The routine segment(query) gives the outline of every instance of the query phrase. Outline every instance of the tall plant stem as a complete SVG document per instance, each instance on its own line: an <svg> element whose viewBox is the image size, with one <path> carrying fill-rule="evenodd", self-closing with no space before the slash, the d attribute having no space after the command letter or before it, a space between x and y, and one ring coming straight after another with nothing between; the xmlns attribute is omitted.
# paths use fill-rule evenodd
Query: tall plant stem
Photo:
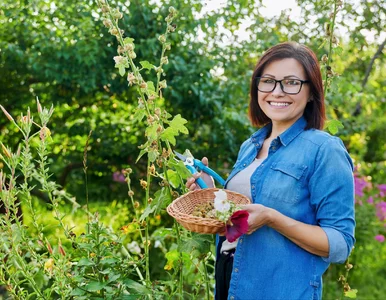
<svg viewBox="0 0 386 300"><path fill-rule="evenodd" d="M150 279L149 259L149 240L148 221L148 217L146 217L145 220L145 243L146 271L146 281L149 287L151 282ZM149 201L148 203L150 191L151 175L149 171L150 165L150 159L148 156L147 169L147 178L146 197L146 204L149 205Z"/></svg>
<svg viewBox="0 0 386 300"><path fill-rule="evenodd" d="M334 8L332 22L330 22L330 26L329 47L328 55L327 66L330 66L332 51L332 45L333 43L335 22L337 11L337 0L334 0ZM326 99L328 84L328 73L326 70L325 74L324 89L324 96Z"/></svg>

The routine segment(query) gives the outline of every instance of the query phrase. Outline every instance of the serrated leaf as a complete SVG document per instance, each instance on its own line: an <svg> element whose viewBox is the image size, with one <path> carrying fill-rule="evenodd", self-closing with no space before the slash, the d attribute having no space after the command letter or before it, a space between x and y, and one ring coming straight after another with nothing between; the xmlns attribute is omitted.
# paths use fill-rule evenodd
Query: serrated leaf
<svg viewBox="0 0 386 300"><path fill-rule="evenodd" d="M338 132L340 128L344 128L343 124L339 121L334 119L332 120L327 121L326 126L327 130L333 135L334 135Z"/></svg>
<svg viewBox="0 0 386 300"><path fill-rule="evenodd" d="M148 91L152 94L155 93L156 95L155 91L155 87L153 82L152 81L148 81L147 84Z"/></svg>
<svg viewBox="0 0 386 300"><path fill-rule="evenodd" d="M168 181L172 186L174 188L178 188L181 184L181 180L177 172L174 171L169 169L166 173L167 173L167 177Z"/></svg>
<svg viewBox="0 0 386 300"><path fill-rule="evenodd" d="M352 298L356 298L357 296L357 294L358 290L356 289L351 289L348 291L344 292L345 297Z"/></svg>
<svg viewBox="0 0 386 300"><path fill-rule="evenodd" d="M181 132L185 134L188 134L188 129L183 125L187 123L187 120L183 118L182 118L180 114L177 114L170 123L170 127L171 127L175 130Z"/></svg>
<svg viewBox="0 0 386 300"><path fill-rule="evenodd" d="M136 123L142 121L142 120L146 114L144 110L142 109L137 109L134 114L132 121L134 123Z"/></svg>
<svg viewBox="0 0 386 300"><path fill-rule="evenodd" d="M169 159L168 166L168 167L173 169L176 170L179 175L184 179L186 179L192 176L190 172L186 167L182 161L170 160Z"/></svg>
<svg viewBox="0 0 386 300"><path fill-rule="evenodd" d="M140 61L141 66L145 69L146 69L150 70L154 68L154 65L153 65L147 61Z"/></svg>
<svg viewBox="0 0 386 300"><path fill-rule="evenodd" d="M188 253L184 252L177 252L179 251L175 249L175 250L170 251L165 254L165 258L167 259L167 262L164 268L166 270L170 270L178 266L177 262L182 258L182 261L184 265L188 268L188 264L189 266L191 263L190 256Z"/></svg>
<svg viewBox="0 0 386 300"><path fill-rule="evenodd" d="M134 39L132 38L126 37L124 40L124 44L133 44L134 43Z"/></svg>
<svg viewBox="0 0 386 300"><path fill-rule="evenodd" d="M175 136L179 135L178 134L178 132L175 132L173 128L169 127L162 132L162 133L160 137L162 141L169 141L172 145L176 145L176 141Z"/></svg>
<svg viewBox="0 0 386 300"><path fill-rule="evenodd" d="M206 253L210 251L210 248L213 243L213 238L211 235L207 235L192 233L192 237L186 240L182 243L182 247L181 250L185 252L190 252L194 249L198 251L200 253Z"/></svg>

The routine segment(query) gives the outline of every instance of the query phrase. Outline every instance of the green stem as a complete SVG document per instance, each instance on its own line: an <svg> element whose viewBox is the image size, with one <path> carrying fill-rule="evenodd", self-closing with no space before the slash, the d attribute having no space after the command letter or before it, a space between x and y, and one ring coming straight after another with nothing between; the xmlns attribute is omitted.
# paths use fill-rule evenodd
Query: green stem
<svg viewBox="0 0 386 300"><path fill-rule="evenodd" d="M209 279L207 271L207 267L206 263L208 259L211 254L211 252L210 251L203 261L204 272L206 288L206 294L207 300L211 299L210 298L210 294Z"/></svg>
<svg viewBox="0 0 386 300"><path fill-rule="evenodd" d="M332 51L332 46L333 42L332 41L334 36L333 34L334 32L335 22L337 11L337 0L334 0L334 9L332 22L330 22L331 27L330 28L330 34L329 47L328 58L326 66L330 66ZM325 73L324 92L324 97L326 98L327 93L328 79L328 71L327 69Z"/></svg>
<svg viewBox="0 0 386 300"><path fill-rule="evenodd" d="M150 278L149 259L149 240L148 221L148 217L146 217L145 220L145 247L146 267L146 281L149 287L150 287L151 283ZM148 156L147 167L147 178L146 197L146 204L148 207L149 203L148 201L150 192L151 175L149 171L150 165L150 159Z"/></svg>

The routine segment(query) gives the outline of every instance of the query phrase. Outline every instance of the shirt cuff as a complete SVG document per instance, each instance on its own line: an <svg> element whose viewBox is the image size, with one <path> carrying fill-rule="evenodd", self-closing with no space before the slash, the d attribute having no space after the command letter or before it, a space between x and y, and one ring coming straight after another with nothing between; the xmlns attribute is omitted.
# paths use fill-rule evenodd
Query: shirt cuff
<svg viewBox="0 0 386 300"><path fill-rule="evenodd" d="M329 256L327 257L322 257L322 258L325 262L332 263L343 263L345 262L347 258L349 253L348 252L347 244L343 236L340 232L335 229L328 227L321 227L325 232L327 236L329 244Z"/></svg>

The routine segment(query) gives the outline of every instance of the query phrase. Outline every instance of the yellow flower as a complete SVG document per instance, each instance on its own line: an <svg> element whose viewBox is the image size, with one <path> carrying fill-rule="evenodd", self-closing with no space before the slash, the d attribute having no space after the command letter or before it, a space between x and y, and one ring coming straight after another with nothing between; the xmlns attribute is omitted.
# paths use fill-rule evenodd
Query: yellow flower
<svg viewBox="0 0 386 300"><path fill-rule="evenodd" d="M44 270L50 272L53 270L54 264L54 259L52 258L50 258L45 262L44 266Z"/></svg>

